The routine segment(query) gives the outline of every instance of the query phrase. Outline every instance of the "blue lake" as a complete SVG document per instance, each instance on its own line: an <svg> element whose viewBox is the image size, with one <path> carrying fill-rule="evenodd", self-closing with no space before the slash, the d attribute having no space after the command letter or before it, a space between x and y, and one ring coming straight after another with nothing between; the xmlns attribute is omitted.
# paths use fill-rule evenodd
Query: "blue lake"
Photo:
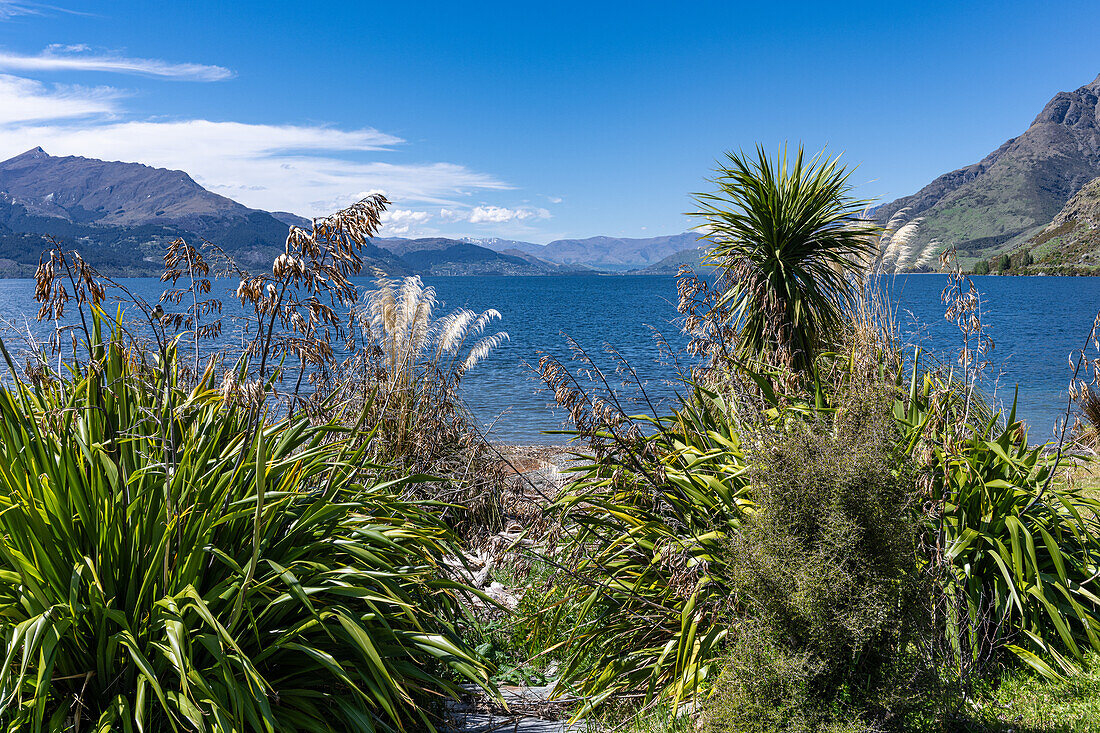
<svg viewBox="0 0 1100 733"><path fill-rule="evenodd" d="M503 315L503 326L513 340L467 377L466 398L483 420L496 419L493 432L505 441L547 441L537 431L562 427L563 419L547 409L547 395L538 395L523 362L536 363L539 349L569 358L563 334L574 337L590 352L599 352L606 343L620 350L648 382L647 391L666 400L674 390L664 382L675 379L675 370L654 343L650 327L660 330L675 348L685 345L676 324L676 279L668 276L585 277L508 279L477 277L428 278L449 306L466 305L474 309L497 308ZM1028 423L1034 440L1048 440L1066 407L1066 388L1071 375L1069 353L1081 348L1100 306L1100 278L983 276L972 279L982 295L982 314L987 334L994 342L989 387L1000 401L1011 403L1015 386L1019 385L1018 415ZM949 277L938 275L901 275L884 281L895 304L897 325L905 342L919 345L946 361L956 359L963 340L958 327L944 318L945 307L940 297Z"/></svg>
<svg viewBox="0 0 1100 733"><path fill-rule="evenodd" d="M495 307L504 316L495 329L507 331L512 338L467 374L463 389L465 399L492 438L505 443L561 443L565 438L542 433L566 427L563 414L549 407L550 396L541 391L534 369L542 351L568 361L570 353L565 337L569 335L604 365L611 365L602 351L613 346L637 371L652 398L668 400L674 392L676 371L655 340L655 331L661 333L677 351L685 345L676 322L676 282L672 276L495 277L483 276L423 278L426 284L435 287L443 305L437 314L463 305L478 311ZM1016 384L1020 387L1019 415L1030 424L1033 439L1048 439L1065 407L1066 386L1070 378L1069 353L1081 347L1100 305L1100 278L1018 277L974 277L983 298L983 319L996 347L991 354L998 398L1010 401ZM952 360L962 341L957 327L945 320L940 294L948 278L936 275L907 275L888 280L903 338ZM25 332L37 309L30 280L0 280L0 318ZM156 279L125 280L130 289L154 301L163 287ZM41 334L41 327L32 323L29 328Z"/></svg>

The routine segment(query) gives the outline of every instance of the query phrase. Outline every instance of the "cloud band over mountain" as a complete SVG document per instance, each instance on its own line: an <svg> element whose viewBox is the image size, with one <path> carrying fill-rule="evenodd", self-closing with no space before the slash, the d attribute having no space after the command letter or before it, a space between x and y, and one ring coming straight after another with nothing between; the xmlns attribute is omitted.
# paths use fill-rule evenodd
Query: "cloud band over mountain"
<svg viewBox="0 0 1100 733"><path fill-rule="evenodd" d="M434 233L430 221L442 223L461 221L478 225L512 225L522 232L524 221L549 218L548 210L506 206L482 200L484 193L510 191L513 187L494 175L446 161L396 161L383 158L408 158L408 144L400 137L369 127L345 129L323 124L280 124L187 118L139 118L126 108L133 91L115 86L57 83L3 72L14 71L42 74L100 72L182 81L213 82L233 79L234 72L221 66L129 57L120 53L95 52L85 46L50 46L40 53L29 54L0 49L0 160L40 145L56 154L135 162L191 172L202 185L255 208L318 215L345 206L370 191L381 191L412 214L392 220L392 233ZM0 11L17 12L16 6L0 4Z"/></svg>

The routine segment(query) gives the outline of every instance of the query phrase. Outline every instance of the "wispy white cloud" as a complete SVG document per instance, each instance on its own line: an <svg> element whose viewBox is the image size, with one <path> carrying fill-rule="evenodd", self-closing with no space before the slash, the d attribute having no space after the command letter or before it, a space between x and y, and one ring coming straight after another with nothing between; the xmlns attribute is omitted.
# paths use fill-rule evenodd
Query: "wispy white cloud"
<svg viewBox="0 0 1100 733"><path fill-rule="evenodd" d="M9 19L14 17L28 15L38 15L42 13L42 7L36 3L21 2L13 0L0 0L0 21Z"/></svg>
<svg viewBox="0 0 1100 733"><path fill-rule="evenodd" d="M97 53L90 50L85 44L72 45L51 45L38 54L22 54L0 49L0 69L37 72L92 71L149 76L182 81L219 81L232 78L235 74L225 67L193 63L175 63L157 59L131 58L112 53Z"/></svg>
<svg viewBox="0 0 1100 733"><path fill-rule="evenodd" d="M52 5L24 0L0 0L0 22L19 16L31 16L44 15L50 13L63 13L75 15L88 15L84 13Z"/></svg>
<svg viewBox="0 0 1100 733"><path fill-rule="evenodd" d="M459 238L470 235L472 224L480 236L503 236L510 237L539 236L539 229L533 225L553 217L547 209L522 206L514 208L484 204L468 205L457 201L457 205L449 205L436 210L422 208L400 209L391 210L384 215L382 232L384 236L420 237L441 236Z"/></svg>
<svg viewBox="0 0 1100 733"><path fill-rule="evenodd" d="M264 124L200 119L135 119L123 105L128 93L118 88L53 84L0 72L0 160L40 145L51 155L72 155L145 164L186 171L207 188L255 208L319 216L347 205L369 192L384 192L398 207L386 221L389 234L436 233L430 226L441 207L459 212L450 222L509 225L550 215L543 209L511 209L483 204L474 207L469 200L474 194L513 188L495 176L448 162L391 162L406 144L401 138L372 128L346 129L323 125ZM86 46L52 47L35 60L90 60ZM15 57L0 51L0 68L17 63L33 64L28 57ZM219 69L191 64L198 69Z"/></svg>
<svg viewBox="0 0 1100 733"><path fill-rule="evenodd" d="M86 87L66 85L48 86L37 81L0 73L0 125L17 123L111 115L116 112L117 102L124 94L118 90L108 87Z"/></svg>
<svg viewBox="0 0 1100 733"><path fill-rule="evenodd" d="M474 224L498 224L550 218L551 214L547 209L526 207L512 208L490 205L480 205L464 210L442 209L440 213L441 218L448 221L462 221Z"/></svg>
<svg viewBox="0 0 1100 733"><path fill-rule="evenodd" d="M37 14L32 7L25 3L19 2L14 2L6 0L0 0L0 20L4 20L21 15L30 15Z"/></svg>
<svg viewBox="0 0 1100 733"><path fill-rule="evenodd" d="M405 209L389 209L382 214L381 218L383 225L380 233L385 236L402 236L415 232L432 218L430 212Z"/></svg>

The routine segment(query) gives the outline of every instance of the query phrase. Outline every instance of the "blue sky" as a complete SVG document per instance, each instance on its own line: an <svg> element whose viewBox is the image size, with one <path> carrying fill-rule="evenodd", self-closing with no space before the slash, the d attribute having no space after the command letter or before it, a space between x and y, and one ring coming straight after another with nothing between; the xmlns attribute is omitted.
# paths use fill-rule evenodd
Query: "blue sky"
<svg viewBox="0 0 1100 733"><path fill-rule="evenodd" d="M254 207L320 214L380 189L394 201L386 231L393 235L497 236L537 241L592 235L649 236L684 231L691 198L724 150L802 141L812 151L825 145L859 167L853 178L861 195L887 200L913 192L939 174L975 161L1024 128L1054 93L1086 84L1100 73L1100 2L818 3L464 3L100 2L0 0L0 159L40 144L52 155L74 154L184 169L209 188Z"/></svg>

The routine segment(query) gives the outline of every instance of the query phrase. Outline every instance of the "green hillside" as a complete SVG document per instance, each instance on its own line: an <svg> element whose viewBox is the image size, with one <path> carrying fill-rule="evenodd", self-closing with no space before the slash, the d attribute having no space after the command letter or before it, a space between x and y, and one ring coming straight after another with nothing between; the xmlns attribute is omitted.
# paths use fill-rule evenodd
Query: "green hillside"
<svg viewBox="0 0 1100 733"><path fill-rule="evenodd" d="M1100 274L1100 177L1087 184L1073 196L1047 226L1010 252L987 260L990 271L1008 274Z"/></svg>

